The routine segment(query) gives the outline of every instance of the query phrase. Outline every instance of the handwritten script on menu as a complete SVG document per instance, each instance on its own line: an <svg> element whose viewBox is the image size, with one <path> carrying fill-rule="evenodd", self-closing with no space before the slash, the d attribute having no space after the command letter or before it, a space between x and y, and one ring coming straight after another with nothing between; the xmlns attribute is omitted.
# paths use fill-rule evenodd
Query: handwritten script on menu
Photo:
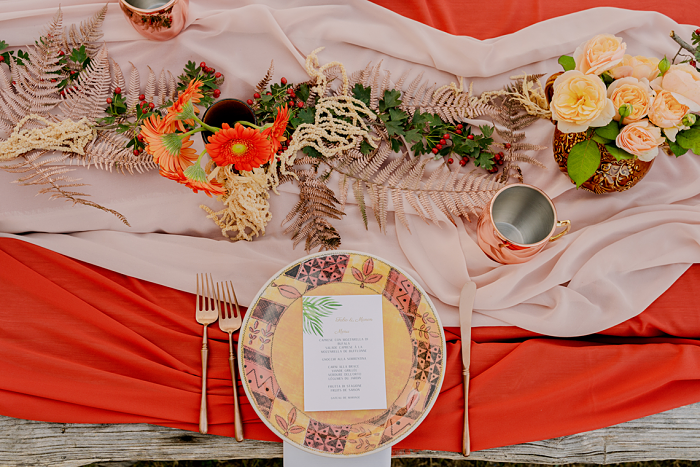
<svg viewBox="0 0 700 467"><path fill-rule="evenodd" d="M346 295L342 296L315 296L302 298L304 382L304 411L370 410L387 408L386 395L382 307L382 295Z"/></svg>

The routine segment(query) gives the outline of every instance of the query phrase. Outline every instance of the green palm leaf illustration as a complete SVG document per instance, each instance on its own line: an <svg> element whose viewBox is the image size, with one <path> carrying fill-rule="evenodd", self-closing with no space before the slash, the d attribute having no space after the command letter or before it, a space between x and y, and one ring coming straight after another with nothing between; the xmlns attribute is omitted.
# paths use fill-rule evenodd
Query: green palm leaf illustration
<svg viewBox="0 0 700 467"><path fill-rule="evenodd" d="M302 305L303 315L303 332L307 334L312 334L323 337L323 326L322 319L331 315L337 308L341 307L341 304L329 297L303 297Z"/></svg>

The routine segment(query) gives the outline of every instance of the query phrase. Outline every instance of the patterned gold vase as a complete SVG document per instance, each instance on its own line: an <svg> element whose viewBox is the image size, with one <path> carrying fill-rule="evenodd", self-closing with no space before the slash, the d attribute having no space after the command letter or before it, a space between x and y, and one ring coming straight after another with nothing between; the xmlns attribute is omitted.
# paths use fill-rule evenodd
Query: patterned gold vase
<svg viewBox="0 0 700 467"><path fill-rule="evenodd" d="M637 184L649 171L655 159L647 162L636 159L618 160L607 151L604 145L597 143L601 153L601 163L594 175L580 186L584 189L599 194L625 191ZM569 152L574 145L586 139L585 133L562 133L555 127L553 141L553 153L561 171L568 176L567 163ZM562 72L553 75L548 79L545 88L547 98L550 102L553 94L553 84L555 80Z"/></svg>
<svg viewBox="0 0 700 467"><path fill-rule="evenodd" d="M582 184L582 188L597 194L625 191L637 184L649 171L655 159L648 162L635 159L618 160L607 151L604 145L597 143L601 153L601 163L594 175ZM567 168L567 163L569 152L574 145L586 139L585 133L562 133L555 126L553 142L553 153L561 171L568 175Z"/></svg>

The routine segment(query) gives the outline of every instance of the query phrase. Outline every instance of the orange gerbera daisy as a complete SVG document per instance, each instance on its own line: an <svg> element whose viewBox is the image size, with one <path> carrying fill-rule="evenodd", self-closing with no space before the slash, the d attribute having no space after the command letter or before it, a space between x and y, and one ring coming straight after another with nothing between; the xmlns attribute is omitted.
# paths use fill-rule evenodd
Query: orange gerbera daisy
<svg viewBox="0 0 700 467"><path fill-rule="evenodd" d="M244 127L238 122L232 129L227 123L223 123L222 129L209 138L210 143L205 146L207 151L219 167L233 164L236 170L250 171L261 166L270 160L274 154L272 143L256 129Z"/></svg>
<svg viewBox="0 0 700 467"><path fill-rule="evenodd" d="M180 131L186 131L182 120L176 120L176 117L183 112L184 106L190 99L193 104L199 103L203 95L199 90L203 83L197 80L192 80L190 82L185 90L180 92L178 97L170 108L167 109L167 114L166 119L175 124ZM194 124L194 120L188 119L183 122L192 125ZM199 112L196 106L194 106L194 112Z"/></svg>
<svg viewBox="0 0 700 467"><path fill-rule="evenodd" d="M210 197L214 196L222 195L226 192L223 186L217 180L207 181L201 181L188 178L182 173L165 171L161 169L160 171L160 175L184 185L191 189L196 193L201 190Z"/></svg>
<svg viewBox="0 0 700 467"><path fill-rule="evenodd" d="M273 147L273 152L277 152L280 147L280 143L286 140L284 134L290 117L287 105L283 107L279 108L273 125L262 132L263 136L268 137L272 143Z"/></svg>
<svg viewBox="0 0 700 467"><path fill-rule="evenodd" d="M152 155L154 160L160 167L163 171L182 173L187 166L192 165L193 161L197 159L196 150L190 147L193 143L188 136L183 138L183 137L174 132L175 128L167 119L162 119L158 114L153 114L142 124L140 133L143 137L146 145L146 152Z"/></svg>

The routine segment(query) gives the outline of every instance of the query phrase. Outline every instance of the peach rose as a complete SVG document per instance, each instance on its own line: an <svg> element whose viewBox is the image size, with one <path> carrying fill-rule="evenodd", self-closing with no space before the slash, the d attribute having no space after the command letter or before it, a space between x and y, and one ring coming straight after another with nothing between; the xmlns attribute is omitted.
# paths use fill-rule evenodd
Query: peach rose
<svg viewBox="0 0 700 467"><path fill-rule="evenodd" d="M576 65L575 69L586 74L592 74L599 75L613 67L622 61L625 55L626 45L620 38L610 34L600 34L581 44L574 52L574 58Z"/></svg>
<svg viewBox="0 0 700 467"><path fill-rule="evenodd" d="M700 74L693 66L687 64L672 65L662 78L659 86L664 90L670 91L685 97L697 104L700 105Z"/></svg>
<svg viewBox="0 0 700 467"><path fill-rule="evenodd" d="M608 87L608 96L612 101L616 110L615 116L613 117L616 121L620 120L619 108L624 104L630 104L632 108L631 114L624 118L622 122L624 124L632 123L640 120L647 115L652 99L652 91L646 78L640 80L633 77L625 77L615 81Z"/></svg>
<svg viewBox="0 0 700 467"><path fill-rule="evenodd" d="M654 126L646 119L626 125L622 128L615 141L618 147L636 156L643 161L651 161L658 153L658 148L664 141L659 128Z"/></svg>
<svg viewBox="0 0 700 467"><path fill-rule="evenodd" d="M658 65L660 61L658 58L652 57L637 56L633 57L631 55L625 54L622 61L611 69L609 71L611 75L614 79L618 79L631 76L640 79L645 78L650 81L656 78L659 74Z"/></svg>
<svg viewBox="0 0 700 467"><path fill-rule="evenodd" d="M683 124L683 119L690 109L689 106L683 104L678 101L670 91L659 91L651 105L649 113L649 119L655 125L662 128L664 133L671 141L675 141L676 135L681 129L689 128Z"/></svg>
<svg viewBox="0 0 700 467"><path fill-rule="evenodd" d="M603 81L597 75L585 74L576 70L570 70L559 76L554 83L554 91L550 106L553 120L557 121L557 128L564 133L584 132L590 127L601 127L609 124L615 113L615 108L612 102L607 96L607 90Z"/></svg>

